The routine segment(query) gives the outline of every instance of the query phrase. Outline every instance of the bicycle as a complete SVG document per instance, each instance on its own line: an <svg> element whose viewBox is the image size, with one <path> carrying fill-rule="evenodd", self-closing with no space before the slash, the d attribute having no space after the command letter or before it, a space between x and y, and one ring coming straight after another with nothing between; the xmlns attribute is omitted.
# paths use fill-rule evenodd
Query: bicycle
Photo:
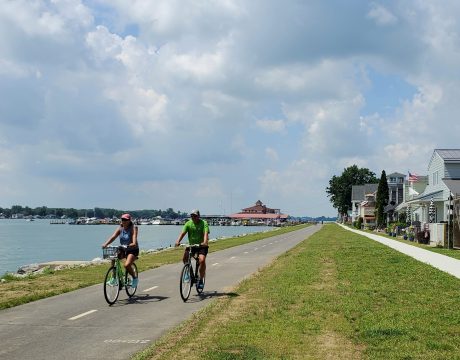
<svg viewBox="0 0 460 360"><path fill-rule="evenodd" d="M180 294L183 301L186 302L190 295L192 286L195 285L197 293L200 294L203 292L204 288L205 278L202 279L203 283L203 288L199 288L198 285L199 256L198 251L200 245L191 245L187 246L186 250L189 249L189 254L187 262L184 265L181 272L180 281ZM192 258L195 259L195 270L193 267Z"/></svg>
<svg viewBox="0 0 460 360"><path fill-rule="evenodd" d="M109 305L113 305L117 301L120 291L124 287L129 298L130 298L136 293L137 287L132 287L132 275L126 270L120 260L119 254L123 251L124 246L108 246L103 249L103 259L111 259L111 266L108 270L105 276L104 287L104 295L105 299ZM138 272L137 265L133 262L132 267L137 278L138 276Z"/></svg>

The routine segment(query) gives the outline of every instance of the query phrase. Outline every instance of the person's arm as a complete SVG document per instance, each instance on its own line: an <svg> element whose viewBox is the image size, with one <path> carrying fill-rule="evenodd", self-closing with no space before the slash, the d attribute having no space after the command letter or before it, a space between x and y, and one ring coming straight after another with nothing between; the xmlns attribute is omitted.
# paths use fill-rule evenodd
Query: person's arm
<svg viewBox="0 0 460 360"><path fill-rule="evenodd" d="M183 230L177 239L175 243L176 248L178 246L179 246L181 241L184 237L187 232L184 231Z"/></svg>
<svg viewBox="0 0 460 360"><path fill-rule="evenodd" d="M203 243L202 241L201 245L206 246L208 246L209 236L209 227L207 223L208 222L205 222L204 226L204 230Z"/></svg>
<svg viewBox="0 0 460 360"><path fill-rule="evenodd" d="M204 238L202 244L200 245L207 246L208 246L208 242L209 238L208 240L209 237L208 232L205 232L204 234Z"/></svg>
<svg viewBox="0 0 460 360"><path fill-rule="evenodd" d="M133 226L133 230L131 242L132 243L128 244L128 247L138 247L138 243L137 239L138 233L138 227L134 225Z"/></svg>
<svg viewBox="0 0 460 360"><path fill-rule="evenodd" d="M120 233L120 229L118 228L117 228L110 238L102 245L102 248L105 248L111 243L118 237Z"/></svg>

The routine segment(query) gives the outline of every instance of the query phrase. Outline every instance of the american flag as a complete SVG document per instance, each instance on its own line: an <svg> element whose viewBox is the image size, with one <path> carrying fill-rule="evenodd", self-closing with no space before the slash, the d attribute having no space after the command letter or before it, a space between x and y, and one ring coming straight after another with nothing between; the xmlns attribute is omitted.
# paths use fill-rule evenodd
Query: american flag
<svg viewBox="0 0 460 360"><path fill-rule="evenodd" d="M408 172L408 181L411 182L417 182L418 180L418 175L413 173Z"/></svg>

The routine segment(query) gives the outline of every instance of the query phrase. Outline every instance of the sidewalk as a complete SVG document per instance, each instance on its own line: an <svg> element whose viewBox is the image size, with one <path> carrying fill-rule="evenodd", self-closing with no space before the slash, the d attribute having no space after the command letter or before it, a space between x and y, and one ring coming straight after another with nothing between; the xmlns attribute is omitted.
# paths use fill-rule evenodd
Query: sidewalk
<svg viewBox="0 0 460 360"><path fill-rule="evenodd" d="M430 265L438 269L448 273L460 279L460 260L455 259L444 255L410 245L378 235L369 233L355 229L350 228L341 224L338 224L345 229L364 236L390 247L398 251L414 258L419 261Z"/></svg>

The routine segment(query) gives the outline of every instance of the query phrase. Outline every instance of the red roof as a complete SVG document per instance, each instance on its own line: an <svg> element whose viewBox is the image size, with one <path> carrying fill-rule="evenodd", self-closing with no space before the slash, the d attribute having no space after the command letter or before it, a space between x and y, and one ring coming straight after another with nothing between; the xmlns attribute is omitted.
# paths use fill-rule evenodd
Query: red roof
<svg viewBox="0 0 460 360"><path fill-rule="evenodd" d="M235 214L229 215L230 218L237 219L285 219L289 216L285 214L279 214L269 213L265 214L249 213L237 213Z"/></svg>

